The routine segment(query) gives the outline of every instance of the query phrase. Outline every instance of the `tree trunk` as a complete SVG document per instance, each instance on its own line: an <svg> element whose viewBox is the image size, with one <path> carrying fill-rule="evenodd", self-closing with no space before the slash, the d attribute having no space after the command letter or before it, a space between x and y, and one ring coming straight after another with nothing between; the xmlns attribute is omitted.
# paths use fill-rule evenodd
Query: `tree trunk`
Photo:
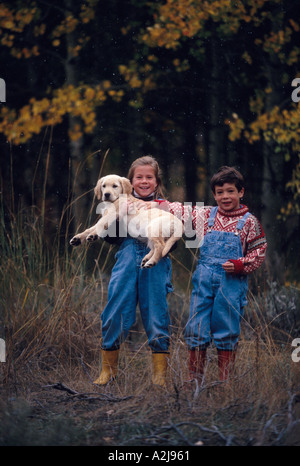
<svg viewBox="0 0 300 466"><path fill-rule="evenodd" d="M273 279L283 278L284 267L279 264L280 260L280 244L281 232L279 232L280 224L277 218L281 207L284 203L283 193L284 185L284 177L283 179L285 161L281 153L274 152L274 144L271 142L264 141L263 146L262 162L263 166L261 169L263 170L262 191L261 197L263 207L261 220L268 242L268 248L267 261L270 273ZM275 90L274 75L274 69L266 62L266 76L268 80L268 86ZM266 96L266 111L270 111L278 102L273 92Z"/></svg>
<svg viewBox="0 0 300 466"><path fill-rule="evenodd" d="M75 229L79 229L80 225L87 219L87 199L83 196L86 185L86 175L83 169L82 161L83 157L84 138L81 137L76 140L69 139L69 148L71 163L71 187L73 195L72 198L73 203L72 208ZM73 31L72 33L66 34L66 42L67 56L65 68L66 80L66 85L78 86L78 77L77 68L72 55L72 51L75 45L75 36ZM79 118L69 115L69 130L73 131L76 125L82 126L82 122ZM66 0L66 8L65 12L66 18L72 10L72 0Z"/></svg>
<svg viewBox="0 0 300 466"><path fill-rule="evenodd" d="M224 116L222 112L222 100L225 96L222 96L222 72L223 62L221 58L216 39L212 36L209 49L208 65L209 73L207 80L209 84L208 97L206 108L209 120L207 139L207 170L208 180L224 163L225 158L224 153ZM208 190L207 195L212 201L213 199L209 187Z"/></svg>

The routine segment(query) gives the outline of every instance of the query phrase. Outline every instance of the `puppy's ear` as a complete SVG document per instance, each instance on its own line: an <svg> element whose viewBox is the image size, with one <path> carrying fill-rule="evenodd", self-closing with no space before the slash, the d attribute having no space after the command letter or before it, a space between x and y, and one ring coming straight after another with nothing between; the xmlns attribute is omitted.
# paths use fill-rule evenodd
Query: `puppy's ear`
<svg viewBox="0 0 300 466"><path fill-rule="evenodd" d="M132 186L130 182L127 178L123 177L121 177L122 190L123 194L132 194L133 187Z"/></svg>
<svg viewBox="0 0 300 466"><path fill-rule="evenodd" d="M94 189L94 192L98 200L101 200L102 196L102 192L101 187L102 178L98 180L96 185Z"/></svg>

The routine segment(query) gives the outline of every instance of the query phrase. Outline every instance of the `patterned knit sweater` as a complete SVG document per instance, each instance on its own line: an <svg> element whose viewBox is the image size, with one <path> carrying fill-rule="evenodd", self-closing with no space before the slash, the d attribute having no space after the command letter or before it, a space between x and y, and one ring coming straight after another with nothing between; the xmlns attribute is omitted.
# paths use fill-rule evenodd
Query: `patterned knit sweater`
<svg viewBox="0 0 300 466"><path fill-rule="evenodd" d="M235 273L239 273L247 274L252 272L262 265L265 258L267 246L266 238L260 223L254 215L250 214L246 221L244 226L239 234L242 244L243 256L237 260L231 260L235 266ZM208 220L212 207L197 207L185 206L178 202L157 201L164 210L169 210L171 213L179 218L186 224L192 220L193 228L200 242L208 231ZM239 209L232 211L224 211L219 206L215 220L213 230L229 232L235 232L238 220L242 218L248 211L247 206L241 205Z"/></svg>

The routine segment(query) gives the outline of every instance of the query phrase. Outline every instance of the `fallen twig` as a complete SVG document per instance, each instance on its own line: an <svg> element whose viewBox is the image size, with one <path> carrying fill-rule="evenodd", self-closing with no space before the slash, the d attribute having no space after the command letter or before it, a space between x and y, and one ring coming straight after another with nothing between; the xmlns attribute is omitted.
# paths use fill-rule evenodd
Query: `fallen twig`
<svg viewBox="0 0 300 466"><path fill-rule="evenodd" d="M294 419L294 412L293 410L295 403L299 401L298 399L299 395L300 394L294 393L293 395L290 391L289 393L289 397L290 396L288 404L288 409L287 416L288 422L286 428L282 430L280 434L277 437L274 443L272 444L278 444L284 436L290 432L296 425L300 423L300 419Z"/></svg>
<svg viewBox="0 0 300 466"><path fill-rule="evenodd" d="M166 439L161 437L162 435L171 430L174 430L187 445L191 446L196 445L188 439L183 433L179 427L186 425L199 428L202 431L209 433L218 435L224 442L226 446L230 446L232 444L234 436L230 435L227 438L216 426L212 426L212 428L205 427L200 424L192 422L184 421L176 424L172 423L168 425L159 428L155 433L151 434L147 434L128 439L125 443L130 442L134 440L149 439L153 439L162 441L166 442ZM171 444L171 439L167 441Z"/></svg>
<svg viewBox="0 0 300 466"><path fill-rule="evenodd" d="M172 424L171 423L170 428L173 428L184 441L187 445L191 446L194 444L192 443L188 440L188 439L182 432L178 427L176 424Z"/></svg>
<svg viewBox="0 0 300 466"><path fill-rule="evenodd" d="M294 414L293 409L294 405L298 400L298 394L291 394L289 391L289 396L290 396L287 407L287 415L283 412L275 413L271 416L265 424L263 429L261 435L260 439L254 444L257 446L263 445L268 430L272 427L274 432L278 433L277 426L274 425L274 420L279 417L283 418L287 417L287 425L283 428L281 430L274 441L269 444L273 445L277 445L281 443L282 438L290 432L296 425L300 423L300 419L294 419Z"/></svg>
<svg viewBox="0 0 300 466"><path fill-rule="evenodd" d="M57 389L63 391L65 391L71 395L69 399L80 399L93 401L94 400L100 400L104 401L117 402L124 401L133 397L134 396L130 395L125 397L116 397L112 395L104 394L94 395L96 394L90 393L82 393L78 392L75 390L68 387L62 383L61 382L57 382L57 383L50 384L42 387L45 388L52 388Z"/></svg>
<svg viewBox="0 0 300 466"><path fill-rule="evenodd" d="M233 437L232 435L231 435L227 437L221 432L220 431L216 426L212 426L212 428L208 428L197 423L191 422L186 421L188 422L182 421L184 422L181 422L176 425L177 427L183 425L188 425L196 427L205 432L216 434L224 441L226 445L230 445L232 443ZM171 428L174 426L172 425L169 427Z"/></svg>
<svg viewBox="0 0 300 466"><path fill-rule="evenodd" d="M70 394L74 395L78 395L78 392L70 388L59 382L56 383L44 386L42 387L45 388L53 388L64 391L68 392Z"/></svg>

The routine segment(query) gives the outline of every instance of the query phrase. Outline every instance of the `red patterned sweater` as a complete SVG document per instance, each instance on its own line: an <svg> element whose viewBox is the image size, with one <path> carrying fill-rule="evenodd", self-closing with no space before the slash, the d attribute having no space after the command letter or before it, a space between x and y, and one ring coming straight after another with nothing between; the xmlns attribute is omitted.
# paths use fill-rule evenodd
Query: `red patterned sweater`
<svg viewBox="0 0 300 466"><path fill-rule="evenodd" d="M250 214L246 221L244 226L239 234L241 240L243 252L243 256L237 260L231 260L235 266L235 273L241 273L248 274L260 267L265 259L267 244L266 238L260 223L254 215ZM200 242L208 231L208 220L212 207L202 207L196 206L192 208L177 202L157 201L164 210L168 210L187 224L192 220L192 225ZM218 231L235 232L238 220L242 218L248 211L247 207L242 205L239 209L227 212L223 210L219 207L215 219L213 229Z"/></svg>

